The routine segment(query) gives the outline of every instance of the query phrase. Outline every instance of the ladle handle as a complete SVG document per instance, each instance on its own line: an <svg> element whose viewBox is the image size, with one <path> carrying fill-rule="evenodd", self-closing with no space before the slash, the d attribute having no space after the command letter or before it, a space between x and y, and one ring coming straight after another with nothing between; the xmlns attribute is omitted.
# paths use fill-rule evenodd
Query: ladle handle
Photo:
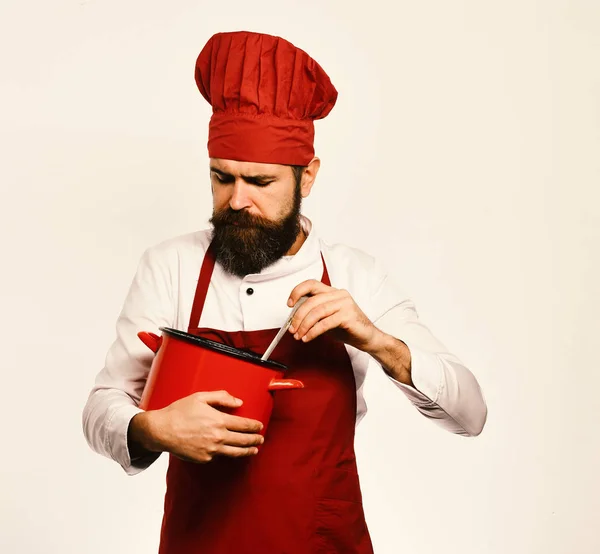
<svg viewBox="0 0 600 554"><path fill-rule="evenodd" d="M290 327L293 318L296 312L300 307L308 298L308 296L302 296L297 302L293 308L288 318L275 337L265 352L261 359L262 361L266 361L272 353L275 348Z"/></svg>

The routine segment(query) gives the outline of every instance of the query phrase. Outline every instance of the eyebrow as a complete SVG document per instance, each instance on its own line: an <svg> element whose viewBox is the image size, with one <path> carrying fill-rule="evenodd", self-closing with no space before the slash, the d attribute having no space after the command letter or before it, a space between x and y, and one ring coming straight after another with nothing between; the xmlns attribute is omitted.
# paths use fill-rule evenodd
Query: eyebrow
<svg viewBox="0 0 600 554"><path fill-rule="evenodd" d="M265 174L247 175L241 175L241 177L246 181L268 181L275 180L277 177L274 175ZM216 168L211 166L210 169L213 172L223 177L232 177L232 175Z"/></svg>

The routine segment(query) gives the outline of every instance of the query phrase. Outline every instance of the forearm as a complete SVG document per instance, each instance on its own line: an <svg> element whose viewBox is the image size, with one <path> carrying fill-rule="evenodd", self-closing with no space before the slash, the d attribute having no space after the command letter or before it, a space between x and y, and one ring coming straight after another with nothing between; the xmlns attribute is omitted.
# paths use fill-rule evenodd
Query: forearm
<svg viewBox="0 0 600 554"><path fill-rule="evenodd" d="M137 443L130 449L130 422L139 414L143 413L137 406L128 394L120 389L94 389L89 397L82 414L82 425L85 438L92 450L119 463L127 474L132 475L140 472L156 460L159 454L151 452L144 448L142 443Z"/></svg>
<svg viewBox="0 0 600 554"><path fill-rule="evenodd" d="M132 459L140 458L160 453L165 451L165 447L157 438L157 418L158 412L154 411L144 411L134 416L129 423L127 438L128 436L128 442L129 452Z"/></svg>
<svg viewBox="0 0 600 554"><path fill-rule="evenodd" d="M371 344L366 348L366 352L372 356L382 367L387 374L397 381L409 386L414 387L411 374L411 354L409 349L405 343L375 327L374 338Z"/></svg>
<svg viewBox="0 0 600 554"><path fill-rule="evenodd" d="M375 350L380 353L375 357L391 380L403 391L419 412L450 432L466 436L475 436L481 433L487 417L487 407L477 380L471 371L437 339L423 323L418 319L414 305L410 300L405 300L395 309L389 311L375 322L377 328L382 330L384 337L374 344L389 345ZM410 366L404 361L410 357Z"/></svg>
<svg viewBox="0 0 600 554"><path fill-rule="evenodd" d="M150 454L150 449L148 448L147 439L149 432L147 417L146 412L141 412L132 418L128 426L127 439L130 457L133 459L143 457Z"/></svg>
<svg viewBox="0 0 600 554"><path fill-rule="evenodd" d="M470 370L455 356L447 352L434 352L418 347L408 339L406 345L411 352L411 384L396 378L389 370L385 372L406 395L420 412L448 431L465 436L476 436L482 432L487 416L487 408L479 384Z"/></svg>

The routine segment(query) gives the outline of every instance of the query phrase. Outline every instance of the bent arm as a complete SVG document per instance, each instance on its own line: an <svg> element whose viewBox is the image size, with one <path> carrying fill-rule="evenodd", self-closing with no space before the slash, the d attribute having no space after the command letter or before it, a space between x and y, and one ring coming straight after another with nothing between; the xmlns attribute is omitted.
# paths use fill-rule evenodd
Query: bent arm
<svg viewBox="0 0 600 554"><path fill-rule="evenodd" d="M143 411L138 407L154 355L137 337L139 330L160 334L160 326L173 327L174 312L168 267L149 249L142 257L116 325L116 337L107 354L104 367L98 374L83 410L82 421L84 435L92 450L117 462L128 475L135 475L148 467L159 457L159 453L147 453L129 444L128 431L132 418Z"/></svg>
<svg viewBox="0 0 600 554"><path fill-rule="evenodd" d="M386 341L386 356L377 355L376 359L392 382L402 391L420 413L450 432L464 436L478 436L482 431L487 418L487 407L481 388L474 374L453 354L443 345L419 319L414 303L410 299L402 298L385 277L376 291L375 302L387 302L388 306L372 323L389 337Z"/></svg>

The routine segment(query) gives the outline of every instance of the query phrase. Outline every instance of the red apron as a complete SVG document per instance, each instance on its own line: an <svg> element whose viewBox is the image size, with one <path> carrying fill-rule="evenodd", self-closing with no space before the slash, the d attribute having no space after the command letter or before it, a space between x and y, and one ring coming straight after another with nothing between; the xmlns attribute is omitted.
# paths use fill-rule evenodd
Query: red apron
<svg viewBox="0 0 600 554"><path fill-rule="evenodd" d="M273 359L288 366L286 377L298 379L304 383L305 389L275 391L273 409L264 443L256 456L242 458L217 457L207 464L190 463L170 455L159 554L372 554L373 550L364 515L354 448L356 412L356 390L353 369L344 344L324 335L308 343L297 341L288 332L274 351ZM264 352L279 329L231 332L198 327L215 261L213 249L209 248L202 265L188 332L260 354ZM331 285L324 260L323 284Z"/></svg>

